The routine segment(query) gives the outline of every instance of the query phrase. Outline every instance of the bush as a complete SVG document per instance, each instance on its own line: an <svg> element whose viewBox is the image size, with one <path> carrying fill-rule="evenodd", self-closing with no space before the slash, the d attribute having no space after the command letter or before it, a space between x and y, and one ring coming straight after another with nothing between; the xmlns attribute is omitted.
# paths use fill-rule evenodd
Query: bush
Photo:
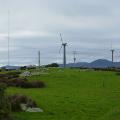
<svg viewBox="0 0 120 120"><path fill-rule="evenodd" d="M8 86L19 87L24 87L27 83L27 79L25 78L15 78L17 79L10 80L8 84Z"/></svg>
<svg viewBox="0 0 120 120"><path fill-rule="evenodd" d="M6 85L4 84L0 84L0 120L12 120L11 116L10 115L10 110L11 112L10 105L7 98L5 94Z"/></svg>
<svg viewBox="0 0 120 120"><path fill-rule="evenodd" d="M94 68L95 71L111 71L116 72L120 72L120 69L118 68Z"/></svg>
<svg viewBox="0 0 120 120"><path fill-rule="evenodd" d="M10 96L8 97L11 104L11 108L13 112L15 112L22 111L21 106L21 104L26 104L27 107L32 107L30 108L34 107L38 107L37 106L36 102L26 96L22 95L12 95L14 96Z"/></svg>
<svg viewBox="0 0 120 120"><path fill-rule="evenodd" d="M24 79L18 78L19 79L15 79L11 81L8 81L7 84L9 86L17 87L26 88L41 88L45 87L45 86L44 82L40 81L36 81L30 82L25 78Z"/></svg>
<svg viewBox="0 0 120 120"><path fill-rule="evenodd" d="M8 79L17 78L18 78L21 73L22 72L9 72L5 75L7 75Z"/></svg>
<svg viewBox="0 0 120 120"><path fill-rule="evenodd" d="M120 75L120 72L118 72L115 74Z"/></svg>
<svg viewBox="0 0 120 120"><path fill-rule="evenodd" d="M11 73L4 74L0 74L0 83L4 83L8 86L16 87L29 88L41 88L45 87L45 86L44 82L40 81L36 81L30 82L25 78L19 78L19 72L14 72L16 73L11 72Z"/></svg>
<svg viewBox="0 0 120 120"><path fill-rule="evenodd" d="M24 84L25 85L21 87L28 88L41 88L45 87L45 86L44 82L40 81L34 81L32 82L26 82L28 83Z"/></svg>
<svg viewBox="0 0 120 120"><path fill-rule="evenodd" d="M0 79L7 79L18 78L20 74L20 72L7 72L9 73L1 74L0 75Z"/></svg>
<svg viewBox="0 0 120 120"><path fill-rule="evenodd" d="M27 68L27 66L24 66L19 69L23 70L26 70Z"/></svg>
<svg viewBox="0 0 120 120"><path fill-rule="evenodd" d="M44 67L58 67L60 66L56 63L52 63L52 64L47 65Z"/></svg>

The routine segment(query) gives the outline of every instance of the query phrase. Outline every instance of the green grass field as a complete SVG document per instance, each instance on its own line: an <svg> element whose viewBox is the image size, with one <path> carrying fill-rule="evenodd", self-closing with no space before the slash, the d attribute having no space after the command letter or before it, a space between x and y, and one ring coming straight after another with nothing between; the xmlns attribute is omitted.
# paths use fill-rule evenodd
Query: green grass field
<svg viewBox="0 0 120 120"><path fill-rule="evenodd" d="M23 94L29 96L35 100L38 103L39 107L43 109L45 111L42 113L24 113L26 112L18 113L13 113L16 118L16 120L120 120L120 76L116 75L116 73L112 72L89 71L83 71L72 69L67 69L63 71L62 71L58 69L50 69L50 70L46 72L50 74L43 74L39 76L33 76L28 79L33 80L41 80L45 82L46 84L46 88L38 89L30 89L10 88L7 90L8 94L12 94L16 93Z"/></svg>

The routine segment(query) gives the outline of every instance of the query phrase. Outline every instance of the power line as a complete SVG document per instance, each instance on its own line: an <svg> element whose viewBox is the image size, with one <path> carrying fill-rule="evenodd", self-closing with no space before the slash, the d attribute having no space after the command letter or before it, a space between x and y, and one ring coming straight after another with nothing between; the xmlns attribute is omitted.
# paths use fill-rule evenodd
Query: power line
<svg viewBox="0 0 120 120"><path fill-rule="evenodd" d="M73 51L73 55L74 65L76 62L76 56L77 52L75 51Z"/></svg>

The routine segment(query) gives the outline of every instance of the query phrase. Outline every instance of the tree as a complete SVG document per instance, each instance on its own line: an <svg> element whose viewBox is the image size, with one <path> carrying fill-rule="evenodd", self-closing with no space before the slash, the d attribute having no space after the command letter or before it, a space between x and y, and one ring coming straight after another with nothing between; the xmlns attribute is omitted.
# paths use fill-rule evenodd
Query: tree
<svg viewBox="0 0 120 120"><path fill-rule="evenodd" d="M49 64L44 67L58 67L60 66L56 63L51 63L53 64Z"/></svg>

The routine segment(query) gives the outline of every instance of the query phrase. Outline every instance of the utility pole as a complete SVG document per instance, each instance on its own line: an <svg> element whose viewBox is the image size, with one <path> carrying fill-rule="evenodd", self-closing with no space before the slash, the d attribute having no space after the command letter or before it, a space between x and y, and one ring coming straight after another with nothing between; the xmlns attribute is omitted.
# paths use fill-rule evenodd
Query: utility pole
<svg viewBox="0 0 120 120"><path fill-rule="evenodd" d="M114 51L116 50L113 49L111 50L112 54L112 63L114 63Z"/></svg>
<svg viewBox="0 0 120 120"><path fill-rule="evenodd" d="M8 9L8 67L10 64L10 11Z"/></svg>
<svg viewBox="0 0 120 120"><path fill-rule="evenodd" d="M41 63L39 62L41 62L40 59L40 51L38 51L38 65L40 70Z"/></svg>
<svg viewBox="0 0 120 120"><path fill-rule="evenodd" d="M73 57L74 55L73 61L74 59L74 65L76 62L76 51L73 51Z"/></svg>

